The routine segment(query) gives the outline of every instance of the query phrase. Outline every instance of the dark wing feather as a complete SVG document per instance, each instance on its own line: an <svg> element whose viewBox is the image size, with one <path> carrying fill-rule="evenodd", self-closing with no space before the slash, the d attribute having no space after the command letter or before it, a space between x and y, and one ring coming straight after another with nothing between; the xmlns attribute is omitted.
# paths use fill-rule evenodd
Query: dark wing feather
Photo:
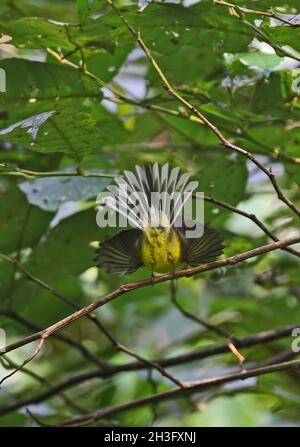
<svg viewBox="0 0 300 447"><path fill-rule="evenodd" d="M102 267L110 273L115 274L125 274L134 272L138 268L143 265L140 255L140 247L142 232L137 229L128 229L121 232L109 239L99 244L100 246L96 251L97 255L94 259L98 267Z"/></svg>
<svg viewBox="0 0 300 447"><path fill-rule="evenodd" d="M204 229L204 233L201 237L197 238L184 238L184 261L192 267L198 266L199 264L211 262L215 260L219 256L223 253L224 246L222 242L222 238L218 232L212 228L205 226Z"/></svg>

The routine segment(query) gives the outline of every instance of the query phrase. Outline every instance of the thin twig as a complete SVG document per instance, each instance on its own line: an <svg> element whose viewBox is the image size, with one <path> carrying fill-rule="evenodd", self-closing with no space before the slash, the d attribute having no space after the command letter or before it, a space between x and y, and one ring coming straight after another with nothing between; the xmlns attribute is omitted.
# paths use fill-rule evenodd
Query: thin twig
<svg viewBox="0 0 300 447"><path fill-rule="evenodd" d="M257 10L255 10L243 7L226 1L220 0L212 0L213 4L226 6L233 9L233 10L237 10L243 13L253 15L257 15L261 16L270 17L278 20L291 27L295 28L300 26L300 24L299 23L295 23L285 18L279 14L277 14L273 12L269 12Z"/></svg>
<svg viewBox="0 0 300 447"><path fill-rule="evenodd" d="M163 376L167 378L172 382L181 387L184 387L184 383L179 380L171 374L166 371L162 366L154 361L149 360L143 357L133 350L118 342L102 324L103 333L115 348L129 355L148 367L155 369L160 372Z"/></svg>
<svg viewBox="0 0 300 447"><path fill-rule="evenodd" d="M77 171L59 171L39 172L20 168L16 167L7 166L6 164L0 164L0 175L5 175L19 177L31 180L42 177L70 177L79 176L84 177L107 178L115 178L115 174L105 173L89 172L81 171L80 173Z"/></svg>
<svg viewBox="0 0 300 447"><path fill-rule="evenodd" d="M54 385L47 379L32 371L28 369L23 367L21 370L21 372L27 375L38 382L50 388ZM77 404L62 391L59 391L57 394L65 403L77 411L79 411L86 414L86 410L82 408ZM2 365L5 369L16 369L21 365L18 365L13 361L6 356L0 358L0 361Z"/></svg>
<svg viewBox="0 0 300 447"><path fill-rule="evenodd" d="M9 378L11 377L19 371L20 371L38 355L42 349L42 348L47 337L46 335L42 334L38 343L35 349L31 355L24 360L22 364L21 364L15 369L10 373L4 376L0 381L0 386Z"/></svg>
<svg viewBox="0 0 300 447"><path fill-rule="evenodd" d="M223 337L231 339L232 335L225 330L223 330L223 329L213 325L189 312L182 307L178 301L176 296L177 294L177 288L175 284L175 281L171 281L170 284L171 295L171 299L176 308L178 309L181 314L197 323L211 331Z"/></svg>
<svg viewBox="0 0 300 447"><path fill-rule="evenodd" d="M211 196L205 196L203 197L205 201L209 202L228 210L240 215L244 216L244 217L249 219L255 223L268 237L274 241L278 241L279 240L266 226L263 222L258 219L256 215L252 213L248 213L245 211L233 206L210 195ZM282 247L282 250L286 251L300 258L300 252L290 247Z"/></svg>
<svg viewBox="0 0 300 447"><path fill-rule="evenodd" d="M198 317L184 309L177 300L176 295L177 289L175 283L175 279L170 282L171 295L171 299L173 303L180 312L182 314L186 317L193 321L220 335L228 339L228 348L239 361L242 368L245 358L238 350L235 345L233 341L233 336L223 329L210 324Z"/></svg>

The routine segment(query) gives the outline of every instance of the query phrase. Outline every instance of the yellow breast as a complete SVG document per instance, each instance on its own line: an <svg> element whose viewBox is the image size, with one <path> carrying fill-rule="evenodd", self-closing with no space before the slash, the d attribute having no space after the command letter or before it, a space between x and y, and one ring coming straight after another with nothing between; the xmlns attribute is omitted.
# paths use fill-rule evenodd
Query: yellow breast
<svg viewBox="0 0 300 447"><path fill-rule="evenodd" d="M182 244L177 232L170 228L160 227L156 228L148 227L143 230L143 237L141 247L141 255L144 263L151 271L159 273L165 273L174 271L176 267L182 260Z"/></svg>

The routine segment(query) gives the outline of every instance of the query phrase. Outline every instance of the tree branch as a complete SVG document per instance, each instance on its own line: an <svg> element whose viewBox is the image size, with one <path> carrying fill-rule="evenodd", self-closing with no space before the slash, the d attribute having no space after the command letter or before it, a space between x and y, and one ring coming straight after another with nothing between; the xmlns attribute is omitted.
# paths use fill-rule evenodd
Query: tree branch
<svg viewBox="0 0 300 447"><path fill-rule="evenodd" d="M59 171L39 172L20 168L2 163L0 163L0 175L5 175L19 177L31 180L42 177L72 177L76 176L87 177L110 178L115 178L115 174L105 173L90 172L86 172L82 170L80 172L76 171L70 172Z"/></svg>
<svg viewBox="0 0 300 447"><path fill-rule="evenodd" d="M67 420L60 424L62 426L70 426L88 421L91 423L101 418L132 409L153 403L160 402L180 397L184 395L205 390L209 388L238 380L245 380L245 379L275 372L291 369L295 369L300 367L300 360L294 360L292 361L275 364L268 366L255 368L249 371L245 371L207 379L191 382L188 383L186 389L178 388L174 388L170 390L145 397L122 404L109 407L91 412L82 416Z"/></svg>
<svg viewBox="0 0 300 447"><path fill-rule="evenodd" d="M65 333L61 334L59 333L57 334L53 334L53 337L62 342L78 350L83 356L85 358L96 365L102 368L105 368L110 365L105 361L94 354L90 351L80 342L74 339L71 335ZM40 332L42 329L35 324L25 319L17 313L13 311L9 310L0 310L0 315L10 318L31 330Z"/></svg>
<svg viewBox="0 0 300 447"><path fill-rule="evenodd" d="M27 375L41 384L48 387L48 389L52 387L52 382L47 379L32 371L26 368L22 368L21 371L23 374ZM62 391L59 391L57 394L65 403L77 411L81 412L82 413L86 413L86 410L85 410L78 405ZM1 358L0 357L0 362L5 369L18 369L20 365L18 365L13 361L7 357L6 356Z"/></svg>
<svg viewBox="0 0 300 447"><path fill-rule="evenodd" d="M174 383L181 386L185 386L181 382L172 375L163 369L160 365L153 363L149 360L141 356L137 353L116 341L99 320L94 316L86 315L108 339L112 343L115 348L122 351L136 359L158 370L162 375L166 377ZM24 273L26 277L47 290L52 294L75 309L80 309L80 307L68 298L67 298L50 286L28 272L16 258L12 258L6 255L0 253L0 257L14 264L14 266ZM110 364L100 358L92 353L81 343L77 341L67 334L58 334L54 333L53 336L77 349L87 359L103 368L109 368ZM0 316L1 314L14 319L23 325L41 333L42 330L33 323L29 322L13 311L0 311ZM0 384L10 376L10 374L0 381Z"/></svg>
<svg viewBox="0 0 300 447"><path fill-rule="evenodd" d="M175 283L175 279L170 282L171 286L171 299L173 303L180 313L187 318L212 331L228 339L227 345L229 349L238 360L242 368L245 358L238 350L235 345L233 341L234 337L226 331L211 324L210 324L198 317L184 309L177 300L176 294L177 290Z"/></svg>
<svg viewBox="0 0 300 447"><path fill-rule="evenodd" d="M192 104L177 92L171 84L163 72L142 38L140 32L137 32L122 14L119 9L115 6L112 0L107 0L107 2L116 13L132 35L137 43L143 50L153 68L161 80L163 85L169 94L171 96L175 98L189 110L204 124L214 133L224 147L242 155L249 159L252 162L267 176L272 184L274 189L277 193L278 199L285 203L300 219L300 211L293 202L290 201L285 195L278 184L275 176L273 173L271 168L267 169L252 153L230 142L215 125Z"/></svg>
<svg viewBox="0 0 300 447"><path fill-rule="evenodd" d="M37 284L62 301L76 309L80 310L80 306L79 306L71 300L60 293L55 289L47 284L43 281L38 278L25 269L21 263L16 259L2 253L0 253L0 258L1 258L13 264L30 280ZM102 325L95 315L91 314L85 315L100 331L102 334L104 331ZM98 359L98 365L101 361L103 366L106 363L102 360ZM85 347L82 345L81 351L87 351ZM69 344L75 345L73 340L70 344L70 336L69 339ZM66 342L66 335L64 340ZM23 322L24 324L24 319Z"/></svg>
<svg viewBox="0 0 300 447"><path fill-rule="evenodd" d="M86 69L87 68L82 69L81 67L66 59L67 55L63 56L48 48L47 52L55 58L59 62L67 65L71 68L80 72L85 76L93 80L103 88L104 87L114 94L116 99L109 97L108 98L102 97L111 102L119 104L120 101L133 105L140 108L152 111L156 113L160 113L178 117L203 125L205 123L199 117L193 114L190 114L185 111L183 112L179 110L170 109L160 105L152 104L148 102L135 100L135 99L127 97L119 90L113 86L107 83ZM300 164L300 158L289 156L274 149L267 147L272 152L267 154L276 160L281 159L294 164ZM252 137L246 132L242 130L242 134L238 134L251 141L254 142ZM233 130L222 125L221 128L236 137L236 133L231 131ZM15 175L12 172L11 175Z"/></svg>
<svg viewBox="0 0 300 447"><path fill-rule="evenodd" d="M266 226L263 222L258 219L256 215L252 213L248 213L225 202L215 198L212 196L204 196L204 200L214 204L228 210L245 217L254 222L271 240L275 241L279 240ZM281 249L294 255L300 258L300 252L295 249L288 247L282 247Z"/></svg>
<svg viewBox="0 0 300 447"><path fill-rule="evenodd" d="M46 391L28 399L14 403L0 409L0 415L2 415L20 408L39 403L51 398L61 391L75 386L93 379L104 379L123 372L142 370L149 367L140 362L125 363L127 364L113 365L105 369L96 369L71 376L66 380L54 386ZM187 363L208 358L217 355L229 353L228 343L222 343L172 357L166 358L157 358L152 361L158 364L165 368L176 366ZM235 341L237 348L250 348L257 345L267 344L285 337L290 337L293 330L300 326L300 321L299 323L246 336Z"/></svg>
<svg viewBox="0 0 300 447"><path fill-rule="evenodd" d="M167 378L172 382L181 387L184 387L184 383L171 374L166 371L160 364L153 361L147 359L136 352L117 341L110 333L102 324L102 329L103 333L113 346L115 348L120 351L121 351L134 358L146 366L146 367L155 369L160 372L163 376ZM110 369L114 365L108 365L106 366Z"/></svg>
<svg viewBox="0 0 300 447"><path fill-rule="evenodd" d="M137 282L123 285L103 298L101 298L95 302L90 304L47 328L32 335L9 345L3 348L0 356L6 353L28 344L36 340L39 340L38 344L32 355L27 358L21 366L24 366L37 356L48 337L64 328L64 327L80 318L87 315L96 309L117 298L125 294L130 291L139 289L148 286L178 278L185 277L190 277L200 273L213 270L227 265L231 266L256 256L290 245L300 242L300 237L292 237L281 241L275 242L256 248L252 250L235 255L226 259L216 261L193 268L189 268L178 272L163 275ZM9 376L10 378L13 374L12 372Z"/></svg>

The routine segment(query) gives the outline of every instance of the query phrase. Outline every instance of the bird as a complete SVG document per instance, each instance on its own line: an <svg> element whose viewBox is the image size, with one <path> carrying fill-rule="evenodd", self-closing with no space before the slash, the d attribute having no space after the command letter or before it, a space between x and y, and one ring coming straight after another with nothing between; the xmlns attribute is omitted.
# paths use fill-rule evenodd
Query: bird
<svg viewBox="0 0 300 447"><path fill-rule="evenodd" d="M151 271L151 275L175 272L178 268L186 266L195 267L201 264L213 261L223 253L223 241L219 233L210 226L202 224L201 234L197 237L188 237L188 231L196 228L197 222L190 219L182 219L182 214L185 203L192 195L199 182L190 181L191 174L187 173L182 174L179 167L170 168L169 163L162 165L156 163L140 166L135 166L134 171L124 171L123 176L116 177L113 184L107 187L107 191L110 195L105 203L108 209L115 211L120 216L126 217L133 228L126 228L110 238L99 243L94 260L97 267L105 269L109 273L119 275L130 274L142 267L146 267ZM160 198L153 201L153 197Z"/></svg>

